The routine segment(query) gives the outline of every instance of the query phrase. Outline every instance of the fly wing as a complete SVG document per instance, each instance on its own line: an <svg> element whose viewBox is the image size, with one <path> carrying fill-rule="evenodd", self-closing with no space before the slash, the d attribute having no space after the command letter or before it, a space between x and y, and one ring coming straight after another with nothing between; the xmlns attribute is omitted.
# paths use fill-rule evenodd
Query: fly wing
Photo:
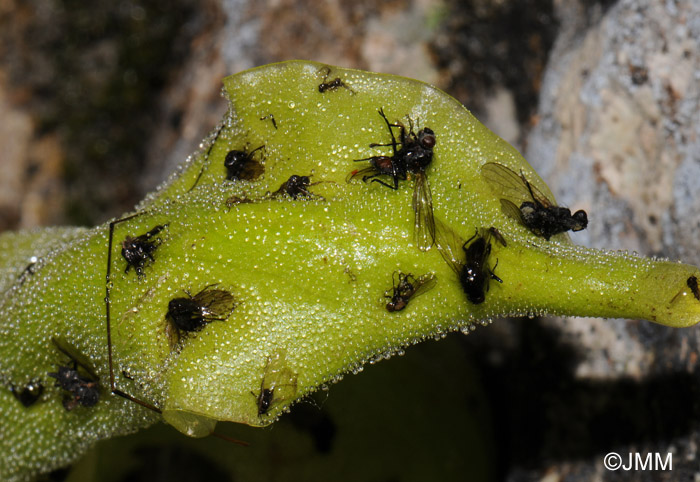
<svg viewBox="0 0 700 482"><path fill-rule="evenodd" d="M461 259L463 251L462 248L464 241L449 227L435 218L436 234L435 240L438 251L453 271L459 276L464 263Z"/></svg>
<svg viewBox="0 0 700 482"><path fill-rule="evenodd" d="M416 297L421 295L432 289L436 286L437 282L437 277L432 273L427 273L417 278L414 284L414 291L411 297Z"/></svg>
<svg viewBox="0 0 700 482"><path fill-rule="evenodd" d="M483 178L498 197L509 201L518 207L524 202L537 201L545 207L549 207L554 204L537 188L524 177L524 175L519 175L509 168L499 163L490 162L483 165L481 169L481 173Z"/></svg>
<svg viewBox="0 0 700 482"><path fill-rule="evenodd" d="M212 289L206 288L193 297L193 300L206 309L207 315L219 319L227 319L235 307L235 299L231 293L222 289Z"/></svg>
<svg viewBox="0 0 700 482"><path fill-rule="evenodd" d="M556 205L555 203L549 200L549 198L533 184L527 180L521 172L521 178L524 184L528 187L531 192L531 198L538 202L546 208L549 208Z"/></svg>
<svg viewBox="0 0 700 482"><path fill-rule="evenodd" d="M95 373L94 366L89 358L81 353L76 347L67 340L61 337L55 337L51 336L51 341L56 347L60 351L83 368L84 370L96 380L98 380L98 376Z"/></svg>
<svg viewBox="0 0 700 482"><path fill-rule="evenodd" d="M287 364L286 355L286 351L280 349L273 355L268 360L263 377L261 388L271 390L273 394L270 406L275 405L293 400L296 396L297 388L297 373L292 370Z"/></svg>
<svg viewBox="0 0 700 482"><path fill-rule="evenodd" d="M559 233L553 236L549 239L555 239L565 243L572 244L573 242L571 238L567 232L562 232L564 233Z"/></svg>
<svg viewBox="0 0 700 482"><path fill-rule="evenodd" d="M424 173L420 172L415 174L414 192L412 201L414 213L414 242L421 251L428 251L436 241L436 231L435 222L433 214L432 198L430 188L427 180L427 176Z"/></svg>
<svg viewBox="0 0 700 482"><path fill-rule="evenodd" d="M249 159L244 165L239 174L238 178L242 180L248 180L253 181L260 177L264 172L264 166L259 162L253 159Z"/></svg>
<svg viewBox="0 0 700 482"><path fill-rule="evenodd" d="M485 164L481 167L481 173L482 177L487 183L492 190L499 198L506 199L518 206L527 201L532 201L531 195L526 185L520 176L509 168L499 163L490 162Z"/></svg>
<svg viewBox="0 0 700 482"><path fill-rule="evenodd" d="M525 221L522 215L521 211L514 203L509 200L503 198L500 199L502 210L506 215L520 222L525 225Z"/></svg>

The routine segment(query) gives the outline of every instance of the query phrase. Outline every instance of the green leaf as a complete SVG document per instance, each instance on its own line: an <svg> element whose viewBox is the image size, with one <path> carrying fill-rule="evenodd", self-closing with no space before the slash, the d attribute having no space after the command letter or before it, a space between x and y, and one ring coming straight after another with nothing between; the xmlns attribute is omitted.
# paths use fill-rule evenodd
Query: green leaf
<svg viewBox="0 0 700 482"><path fill-rule="evenodd" d="M140 206L135 216L114 225L109 287L113 370L116 388L162 410L164 419L183 432L197 437L210 433L215 421L226 420L257 426L268 425L292 403L324 384L414 343L455 330L468 331L499 316L543 314L641 318L676 327L695 325L700 318L700 305L688 285L688 278L700 276L697 268L672 262L573 246L564 234L545 241L503 212L500 200L481 177L481 165L494 161L521 173L550 200L551 192L516 150L485 128L460 103L431 86L406 78L331 67L327 81L321 64L297 61L259 67L224 79L231 109L206 146ZM97 440L135 431L161 418L158 414L110 393L105 303L109 225L84 230L0 235L3 288L0 321L0 405L5 416L0 433L0 465L3 479L19 479L71 463ZM484 303L474 305L468 301L457 277L435 247L424 253L414 245L413 180L401 182L397 191L375 183L345 182L350 172L368 165L352 161L391 152L391 148L368 146L391 141L379 108L393 121L432 129L436 136L433 161L427 172L436 218L459 239L469 240L477 228L497 227L507 241L507 247L494 242L487 263L503 282L491 282ZM71 361L50 342L52 336L65 340L94 365L102 389L98 405L66 411L61 400L69 394L46 375ZM197 299L207 288L229 292L236 303L232 312L215 311L202 330L186 334L174 328L168 305L175 298ZM418 276L431 273L438 279L435 288L410 301L405 311L387 312L384 293L392 287L392 274L398 270ZM265 145L252 156L264 165L264 174L255 181L227 181L224 160L231 150L251 151ZM123 240L150 232L161 225L151 260L144 261L142 277L119 255ZM312 198L272 196L291 175L312 176ZM31 380L40 380L46 389L38 401L28 408L21 405L8 388L25 386ZM19 280L29 254L42 257L33 273ZM319 93L318 85L338 77L347 86ZM268 410L259 410L265 389L270 393Z"/></svg>

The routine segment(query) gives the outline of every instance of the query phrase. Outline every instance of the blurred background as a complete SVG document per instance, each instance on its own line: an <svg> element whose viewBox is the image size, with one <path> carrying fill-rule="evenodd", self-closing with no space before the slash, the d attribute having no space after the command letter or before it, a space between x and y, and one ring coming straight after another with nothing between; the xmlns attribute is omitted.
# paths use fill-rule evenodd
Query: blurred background
<svg viewBox="0 0 700 482"><path fill-rule="evenodd" d="M385 0L203 0L144 1L0 0L0 231L55 225L96 225L129 210L193 151L227 111L220 84L224 76L267 63L299 58L410 77L433 83L459 100L488 127L519 149L548 183L560 204L589 211L590 228L572 236L575 242L599 248L624 249L700 265L700 2L693 0ZM50 480L86 480L96 464L121 466L98 480L505 480L509 481L660 480L700 480L700 420L697 329L676 330L635 320L547 319L500 320L469 335L455 334L408 349L406 355L370 367L321 393L314 404L301 404L269 430L229 430L258 446L248 451L216 441L191 441L163 427L99 445L74 472L53 473ZM608 472L602 457L609 452L673 454L673 471Z"/></svg>

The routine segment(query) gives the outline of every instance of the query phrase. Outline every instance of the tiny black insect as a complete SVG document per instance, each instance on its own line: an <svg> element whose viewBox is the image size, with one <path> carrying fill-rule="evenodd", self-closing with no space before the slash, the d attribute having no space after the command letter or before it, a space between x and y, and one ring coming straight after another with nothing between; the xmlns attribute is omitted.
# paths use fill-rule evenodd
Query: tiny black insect
<svg viewBox="0 0 700 482"><path fill-rule="evenodd" d="M494 238L505 246L505 240L495 228L486 229L477 227L475 234L465 242L453 231L439 221L437 227L437 237L436 242L438 250L444 259L459 278L460 283L469 301L474 304L479 304L485 302L485 295L489 288L489 281L493 279L501 283L503 282L495 273L496 266L490 267L488 261L492 247L490 239ZM459 255L460 248L463 252L463 256Z"/></svg>
<svg viewBox="0 0 700 482"><path fill-rule="evenodd" d="M547 240L552 236L569 230L578 231L586 228L588 223L586 211L579 210L572 214L568 208L558 206L552 202L538 189L527 180L522 172L519 176L509 168L499 163L489 162L482 166L481 173L496 195L500 197L502 208L506 215L521 222L536 235L543 237Z"/></svg>
<svg viewBox="0 0 700 482"><path fill-rule="evenodd" d="M38 262L38 257L33 256L29 259L30 263L24 268L18 279L19 286L21 285L27 280L29 276L33 275L36 263Z"/></svg>
<svg viewBox="0 0 700 482"><path fill-rule="evenodd" d="M266 414L271 406L272 402L274 398L274 388L270 389L264 388L261 386L260 394L256 396L255 393L251 392L256 398L256 402L258 409L258 416L262 416Z"/></svg>
<svg viewBox="0 0 700 482"><path fill-rule="evenodd" d="M170 300L166 317L176 329L174 340L172 340L171 346L175 345L180 338L180 331L189 332L199 331L212 321L225 321L235 308L235 301L233 296L230 292L220 289L211 289L213 285L209 285L193 296L186 292L188 297L180 297Z"/></svg>
<svg viewBox="0 0 700 482"><path fill-rule="evenodd" d="M392 276L393 285L392 289L385 292L384 297L389 300L386 305L387 311L394 312L403 310L408 304L410 300L425 293L435 287L437 280L436 276L432 272L415 278L412 274L405 274L399 271L395 271Z"/></svg>
<svg viewBox="0 0 700 482"><path fill-rule="evenodd" d="M36 381L29 381L21 390L17 389L14 385L10 387L11 392L24 407L28 407L34 404L39 398L43 392L44 388L40 382Z"/></svg>
<svg viewBox="0 0 700 482"><path fill-rule="evenodd" d="M287 364L285 351L281 350L267 361L264 374L262 379L259 393L251 392L255 400L258 415L261 419L268 412L273 405L292 399L296 396L297 382L297 374L290 369Z"/></svg>
<svg viewBox="0 0 700 482"><path fill-rule="evenodd" d="M71 394L63 399L63 405L66 410L70 411L79 406L87 407L91 407L97 404L100 396L98 378L89 366L79 361L78 356L71 353L67 346L65 347L54 338L51 339L54 345L63 353L70 358L71 364L67 366L58 365L58 372L48 373L48 376L56 379L55 386L61 388ZM87 372L89 376L83 376L78 371L78 366L80 366Z"/></svg>
<svg viewBox="0 0 700 482"><path fill-rule="evenodd" d="M273 114L271 113L267 115L260 118L261 121L268 120L269 118L274 128L277 129L277 124Z"/></svg>
<svg viewBox="0 0 700 482"><path fill-rule="evenodd" d="M695 298L699 301L700 301L700 290L698 284L698 278L695 276L690 276L687 280L687 285L691 290Z"/></svg>
<svg viewBox="0 0 700 482"><path fill-rule="evenodd" d="M308 191L308 187L311 185L309 176L292 175L289 179L282 184L279 189L272 194L273 197L287 195L296 200L298 196L306 197L310 197L311 193Z"/></svg>
<svg viewBox="0 0 700 482"><path fill-rule="evenodd" d="M354 170L347 177L345 181L349 182L355 178L361 176L364 183L370 180L397 191L400 180L407 180L409 174L413 174L415 178L412 205L414 212L414 236L417 246L422 250L428 250L435 242L435 223L433 215L432 198L427 178L426 171L433 159L433 149L436 143L436 136L430 128L425 127L416 134L413 128L413 121L408 117L409 125L408 130L402 122L391 124L382 109L378 109L379 114L384 120L391 136L391 143L387 144L370 143L370 147L391 146L393 155L389 156L374 156L367 158L355 160L354 162L369 161L370 166L360 170ZM378 178L380 176L389 176L394 183L390 184ZM399 141L397 142L392 128L399 128Z"/></svg>
<svg viewBox="0 0 700 482"><path fill-rule="evenodd" d="M266 146L262 145L249 152L238 150L230 150L225 157L224 164L227 170L227 174L226 179L231 181L238 180L247 180L251 181L256 179L265 172L262 164L253 158L253 154Z"/></svg>
<svg viewBox="0 0 700 482"><path fill-rule="evenodd" d="M138 275L141 278L144 274L143 270L147 261L155 262L153 254L162 241L160 238L155 238L160 232L168 226L168 224L156 226L146 233L135 237L127 236L122 243L121 253L127 264L125 272L127 274L132 267Z"/></svg>
<svg viewBox="0 0 700 482"><path fill-rule="evenodd" d="M320 93L324 93L328 91L334 91L341 87L347 89L354 96L354 91L350 88L338 77L337 77L329 82L328 80L331 70L328 66L322 68L317 72L323 73L324 77L322 83L318 85L318 90Z"/></svg>
<svg viewBox="0 0 700 482"><path fill-rule="evenodd" d="M322 197L312 193L307 189L311 186L319 184L324 181L319 181L312 183L310 181L310 176L291 175L289 179L282 184L278 190L271 194L271 197L275 198L286 195L295 200L299 197L308 199L313 198L318 198L323 199Z"/></svg>
<svg viewBox="0 0 700 482"><path fill-rule="evenodd" d="M324 200L323 196L315 194L309 191L309 187L325 182L333 182L331 181L319 181L312 183L310 181L310 176L291 175L285 182L280 185L279 189L272 193L268 192L263 196L255 198L249 198L244 195L243 196L237 195L229 197L226 201L226 205L229 210L234 204L244 204L260 202L271 199L275 199L286 196L290 197L294 200L301 198L306 200L315 199Z"/></svg>
<svg viewBox="0 0 700 482"><path fill-rule="evenodd" d="M70 411L78 406L91 407L97 404L99 400L99 389L97 381L80 375L77 370L77 364L73 361L72 366L58 366L58 372L54 373L48 373L48 376L55 378L56 382L55 386L67 391L72 395L63 399L63 404L66 410Z"/></svg>

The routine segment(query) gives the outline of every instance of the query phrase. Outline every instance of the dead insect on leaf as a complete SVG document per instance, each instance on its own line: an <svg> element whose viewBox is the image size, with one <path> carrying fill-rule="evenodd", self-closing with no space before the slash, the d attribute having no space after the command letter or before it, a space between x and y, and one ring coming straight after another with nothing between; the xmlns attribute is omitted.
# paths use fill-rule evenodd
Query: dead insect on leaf
<svg viewBox="0 0 700 482"><path fill-rule="evenodd" d="M394 312L403 310L408 304L410 300L423 294L435 287L437 280L436 276L432 273L425 274L416 278L411 273L405 274L399 271L395 271L392 276L393 285L392 289L385 292L384 297L389 300L386 305L387 311Z"/></svg>
<svg viewBox="0 0 700 482"><path fill-rule="evenodd" d="M503 212L508 216L519 221L533 233L548 240L551 236L571 230L578 231L586 228L588 223L586 211L579 210L572 214L568 208L558 206L547 198L543 193L528 181L522 172L518 175L509 168L499 163L490 162L483 165L480 173L500 200Z"/></svg>

